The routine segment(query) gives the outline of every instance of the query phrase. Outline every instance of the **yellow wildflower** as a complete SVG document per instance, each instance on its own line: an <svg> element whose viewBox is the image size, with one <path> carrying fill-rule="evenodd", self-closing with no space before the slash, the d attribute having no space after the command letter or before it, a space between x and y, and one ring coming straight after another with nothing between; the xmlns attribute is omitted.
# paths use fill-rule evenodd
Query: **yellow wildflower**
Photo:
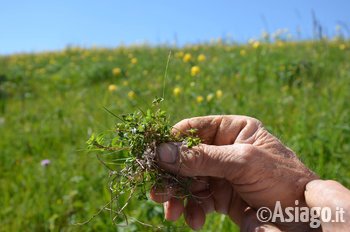
<svg viewBox="0 0 350 232"><path fill-rule="evenodd" d="M216 96L219 100L221 98L223 94L222 90L217 90L216 92Z"/></svg>
<svg viewBox="0 0 350 232"><path fill-rule="evenodd" d="M191 69L191 75L194 76L198 75L200 72L200 68L197 66L193 66Z"/></svg>
<svg viewBox="0 0 350 232"><path fill-rule="evenodd" d="M204 99L202 96L197 96L196 100L198 104L199 103L202 103Z"/></svg>
<svg viewBox="0 0 350 232"><path fill-rule="evenodd" d="M181 88L177 87L176 86L173 90L173 94L176 96L177 96L181 94Z"/></svg>
<svg viewBox="0 0 350 232"><path fill-rule="evenodd" d="M213 99L214 95L211 93L212 94L208 94L206 98L207 102L209 102Z"/></svg>
<svg viewBox="0 0 350 232"><path fill-rule="evenodd" d="M184 52L182 51L180 51L176 53L175 56L176 57L178 58L182 58L184 56Z"/></svg>
<svg viewBox="0 0 350 232"><path fill-rule="evenodd" d="M128 94L129 99L134 99L136 95L134 91L129 91Z"/></svg>
<svg viewBox="0 0 350 232"><path fill-rule="evenodd" d="M246 50L242 49L241 51L240 49L240 54L241 56L245 56L246 54Z"/></svg>
<svg viewBox="0 0 350 232"><path fill-rule="evenodd" d="M89 51L86 50L85 53L84 51L82 55L85 57L91 56L90 55Z"/></svg>
<svg viewBox="0 0 350 232"><path fill-rule="evenodd" d="M108 86L108 90L111 92L113 92L117 90L117 86L115 84L111 84Z"/></svg>
<svg viewBox="0 0 350 232"><path fill-rule="evenodd" d="M340 44L339 47L340 50L345 50L346 49L346 45L344 44Z"/></svg>
<svg viewBox="0 0 350 232"><path fill-rule="evenodd" d="M190 53L186 53L183 58L184 63L185 62L189 62L192 58L191 54Z"/></svg>
<svg viewBox="0 0 350 232"><path fill-rule="evenodd" d="M199 62L202 62L206 60L206 56L204 54L200 54L197 59Z"/></svg>
<svg viewBox="0 0 350 232"><path fill-rule="evenodd" d="M119 76L121 73L122 72L120 68L116 67L118 68L114 68L112 71L114 76Z"/></svg>
<svg viewBox="0 0 350 232"><path fill-rule="evenodd" d="M252 44L253 48L257 49L258 47L259 49L260 43L259 41L258 41L254 41Z"/></svg>
<svg viewBox="0 0 350 232"><path fill-rule="evenodd" d="M131 61L132 64L136 64L138 62L137 58L132 58Z"/></svg>

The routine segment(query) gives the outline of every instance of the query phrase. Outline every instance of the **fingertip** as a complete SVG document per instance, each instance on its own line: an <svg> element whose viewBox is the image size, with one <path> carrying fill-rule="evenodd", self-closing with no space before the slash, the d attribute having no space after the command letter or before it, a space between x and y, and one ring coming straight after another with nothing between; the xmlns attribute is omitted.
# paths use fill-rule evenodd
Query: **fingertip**
<svg viewBox="0 0 350 232"><path fill-rule="evenodd" d="M168 201L164 203L165 219L169 221L175 221L179 219L184 211L184 209L183 200L179 199L173 197Z"/></svg>
<svg viewBox="0 0 350 232"><path fill-rule="evenodd" d="M186 223L194 230L198 230L202 228L205 222L205 214L201 206L196 203L195 200L191 199L189 199L187 204L185 208L184 214Z"/></svg>
<svg viewBox="0 0 350 232"><path fill-rule="evenodd" d="M167 189L161 189L154 187L152 187L150 191L150 196L151 200L152 200L158 203L163 203L167 201L171 198L171 194L169 190Z"/></svg>
<svg viewBox="0 0 350 232"><path fill-rule="evenodd" d="M190 129L191 127L189 123L188 124L189 120L190 119L184 119L178 122L173 126L171 132L172 130L172 133L176 135L176 134L180 135L185 133L187 129Z"/></svg>
<svg viewBox="0 0 350 232"><path fill-rule="evenodd" d="M350 198L350 191L338 182L331 180L311 180L306 186L306 190L304 193L306 203L310 207L328 207L330 206L335 207L344 205L344 202L349 202Z"/></svg>
<svg viewBox="0 0 350 232"><path fill-rule="evenodd" d="M316 179L317 180L313 180L307 183L305 187L306 189L306 191L313 190L311 189L317 188L323 184L324 183L326 182L324 180Z"/></svg>
<svg viewBox="0 0 350 232"><path fill-rule="evenodd" d="M158 160L160 164L175 164L179 157L179 148L180 144L178 143L161 143L157 148L157 160Z"/></svg>

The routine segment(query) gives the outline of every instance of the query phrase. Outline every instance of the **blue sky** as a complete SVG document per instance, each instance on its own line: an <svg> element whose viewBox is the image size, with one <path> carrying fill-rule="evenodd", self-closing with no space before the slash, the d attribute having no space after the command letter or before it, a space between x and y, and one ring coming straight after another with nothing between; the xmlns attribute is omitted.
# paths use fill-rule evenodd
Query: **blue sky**
<svg viewBox="0 0 350 232"><path fill-rule="evenodd" d="M296 0L292 1L282 0L254 0L237 1L221 0L210 1L206 0L175 0L171 1L151 0L138 1L134 0L101 0L97 1L77 0L46 1L42 0L25 1L11 0L0 0L0 54L7 54L17 52L26 52L61 49L68 45L113 47L122 43L127 44L146 42L154 44L167 42L172 43L176 40L179 45L204 41L208 41L212 38L224 37L228 34L235 40L243 42L251 38L257 38L263 30L272 32L280 28L288 28L293 35L297 35L296 30L300 28L301 38L310 38L312 34L312 18L311 14L313 10L328 35L334 34L335 26L340 22L350 27L350 0Z"/></svg>

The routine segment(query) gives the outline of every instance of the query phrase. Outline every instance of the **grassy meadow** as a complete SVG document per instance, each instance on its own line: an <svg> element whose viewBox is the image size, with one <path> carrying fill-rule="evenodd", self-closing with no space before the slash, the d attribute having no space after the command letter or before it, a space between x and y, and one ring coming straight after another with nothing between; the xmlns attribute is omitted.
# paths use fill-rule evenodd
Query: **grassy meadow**
<svg viewBox="0 0 350 232"><path fill-rule="evenodd" d="M109 211L104 211L83 226L73 225L93 217L110 199L108 187L108 172L96 158L96 154L86 150L86 141L92 133L113 129L116 119L103 109L104 106L116 114L129 113L139 108L147 109L155 96L162 96L164 87L165 99L163 105L173 124L184 118L213 114L233 114L248 115L260 119L269 130L295 151L303 162L323 178L338 180L350 188L350 41L323 41L318 41L269 43L256 41L245 45L226 44L221 42L211 44L193 45L181 48L139 46L110 49L94 48L88 49L69 47L61 51L32 54L18 54L0 57L0 231L140 231L154 230L135 222L126 227L116 227L112 222ZM155 225L164 225L167 231L187 231L183 221L176 223L164 222L161 206L151 202L134 200L127 208L127 213L138 220ZM237 231L236 227L224 216L210 214L202 231ZM170 49L172 53L168 69L168 78L163 86L164 71Z"/></svg>

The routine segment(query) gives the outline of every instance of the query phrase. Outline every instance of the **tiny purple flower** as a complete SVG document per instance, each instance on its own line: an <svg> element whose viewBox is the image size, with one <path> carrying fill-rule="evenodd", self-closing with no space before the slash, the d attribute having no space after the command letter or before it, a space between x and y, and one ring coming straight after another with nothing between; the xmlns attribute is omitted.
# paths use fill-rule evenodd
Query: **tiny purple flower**
<svg viewBox="0 0 350 232"><path fill-rule="evenodd" d="M45 159L41 161L41 166L45 167L49 165L50 165L51 161L49 159Z"/></svg>

